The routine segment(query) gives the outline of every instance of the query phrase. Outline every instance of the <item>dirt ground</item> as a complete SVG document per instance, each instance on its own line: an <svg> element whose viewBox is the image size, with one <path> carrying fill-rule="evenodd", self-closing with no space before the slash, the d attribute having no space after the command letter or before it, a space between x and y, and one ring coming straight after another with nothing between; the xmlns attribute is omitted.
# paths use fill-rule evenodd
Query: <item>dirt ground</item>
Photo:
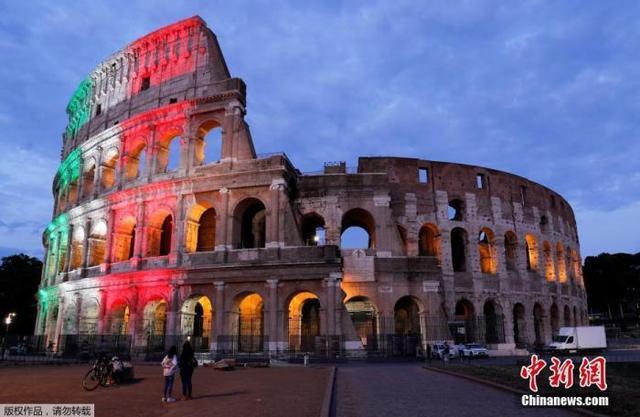
<svg viewBox="0 0 640 417"><path fill-rule="evenodd" d="M217 371L210 368L197 367L193 380L193 400L170 403L161 402L163 383L161 366L139 365L135 368L136 379L134 383L109 387L100 387L90 392L84 391L80 383L89 365L69 365L65 366L32 366L0 367L0 403L95 403L96 416L150 417L155 416L258 416L263 417L270 416L315 417L319 416L326 385L330 372L329 368L282 367L237 369L233 371ZM177 375L173 393L174 397L181 398L181 383Z"/></svg>

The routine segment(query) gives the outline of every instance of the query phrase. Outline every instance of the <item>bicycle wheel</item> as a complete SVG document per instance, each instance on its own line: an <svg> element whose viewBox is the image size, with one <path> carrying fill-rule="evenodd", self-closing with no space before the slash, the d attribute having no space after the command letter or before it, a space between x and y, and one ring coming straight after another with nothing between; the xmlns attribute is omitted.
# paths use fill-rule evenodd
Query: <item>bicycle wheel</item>
<svg viewBox="0 0 640 417"><path fill-rule="evenodd" d="M100 384L102 387L106 387L108 385L109 381L109 373L106 369L102 369L100 373L100 377L99 380Z"/></svg>
<svg viewBox="0 0 640 417"><path fill-rule="evenodd" d="M90 369L87 373L83 379L82 384L83 388L87 391L91 391L96 389L100 385L101 379L96 369Z"/></svg>

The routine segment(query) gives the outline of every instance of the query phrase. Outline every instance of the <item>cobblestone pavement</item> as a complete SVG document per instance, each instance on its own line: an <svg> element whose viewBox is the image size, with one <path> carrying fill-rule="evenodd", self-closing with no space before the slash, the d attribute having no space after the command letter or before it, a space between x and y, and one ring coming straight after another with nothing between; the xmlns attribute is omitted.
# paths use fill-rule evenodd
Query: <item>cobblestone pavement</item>
<svg viewBox="0 0 640 417"><path fill-rule="evenodd" d="M554 417L577 416L568 410L549 408L524 408L519 404L520 396L460 378L426 370L415 364L368 364L338 367L337 375L334 413L336 417L428 417L494 417L529 416Z"/></svg>
<svg viewBox="0 0 640 417"><path fill-rule="evenodd" d="M136 367L135 374L138 379L135 383L97 389L86 393L81 386L81 380L88 369L88 365L67 365L63 366L22 366L0 367L0 403L95 403L96 416L149 417L162 416L170 417L261 416L286 416L317 417L320 413L330 368L278 367L234 370L226 372L201 367L196 369L193 382L195 399L168 404L161 402L163 383L162 370L159 365L141 365ZM174 388L174 397L180 398L180 378L176 377Z"/></svg>

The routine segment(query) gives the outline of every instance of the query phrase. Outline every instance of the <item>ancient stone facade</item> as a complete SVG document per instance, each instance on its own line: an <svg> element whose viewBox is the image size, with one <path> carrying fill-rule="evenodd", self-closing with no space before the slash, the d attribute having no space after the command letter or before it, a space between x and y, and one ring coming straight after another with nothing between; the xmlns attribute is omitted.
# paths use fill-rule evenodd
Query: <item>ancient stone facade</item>
<svg viewBox="0 0 640 417"><path fill-rule="evenodd" d="M361 157L355 170L342 163L327 163L321 173L301 173L284 154L256 155L245 116L245 83L230 75L215 36L197 16L153 32L105 60L81 84L68 105L69 123L65 133L62 162L54 181L54 218L45 231L46 263L41 284L36 332L63 349L80 337L128 345L134 353L151 352L190 337L198 349L221 354L244 353L276 354L295 352L412 355L428 342L438 340L477 341L508 352L519 345L547 342L560 325L586 324L586 306L576 225L571 207L559 194L524 178L487 168L409 158ZM367 236L361 248L347 249L340 242L349 230L359 230Z"/></svg>

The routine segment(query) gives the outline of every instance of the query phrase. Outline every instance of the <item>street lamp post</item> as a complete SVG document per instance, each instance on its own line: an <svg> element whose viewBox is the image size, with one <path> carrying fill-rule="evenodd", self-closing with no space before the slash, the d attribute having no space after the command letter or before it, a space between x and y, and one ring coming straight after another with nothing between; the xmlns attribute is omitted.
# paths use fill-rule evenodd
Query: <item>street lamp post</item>
<svg viewBox="0 0 640 417"><path fill-rule="evenodd" d="M9 328L12 322L16 315L16 313L9 313L6 317L4 321L6 327L5 332L5 336L3 341L2 352L2 359L4 359L6 348L7 339L8 339Z"/></svg>

